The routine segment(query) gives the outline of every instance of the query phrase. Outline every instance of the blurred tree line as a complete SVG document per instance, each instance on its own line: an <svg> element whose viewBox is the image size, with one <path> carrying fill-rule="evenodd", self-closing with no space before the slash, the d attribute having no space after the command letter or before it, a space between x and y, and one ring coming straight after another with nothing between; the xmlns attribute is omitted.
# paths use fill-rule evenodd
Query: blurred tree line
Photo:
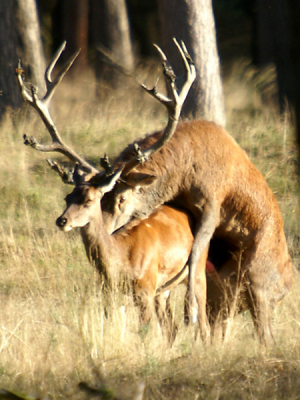
<svg viewBox="0 0 300 400"><path fill-rule="evenodd" d="M106 63L97 48L106 49L125 70L132 72L137 59L154 56L152 42L161 45L178 75L183 72L171 37L184 40L196 64L198 71L198 78L186 103L183 116L204 117L214 119L221 124L225 124L222 88L220 78L217 45L228 38L246 33L251 35L251 46L249 54L256 65L261 66L271 63L275 64L277 73L279 104L282 113L289 107L294 107L296 115L300 121L299 69L300 65L299 38L299 0L212 0L181 0L0 0L0 45L3 53L0 59L0 90L11 93L8 97L0 96L0 116L7 107L18 107L21 102L14 79L11 74L19 57L27 60L32 74L32 81L44 90L40 72L44 70L44 53L48 60L63 40L67 40L66 58L80 47L82 52L71 70L77 74L89 66L94 68L97 79L105 82L99 94L100 98L108 95L105 88L116 90L125 83L122 76ZM221 61L226 62L227 55L221 51ZM214 16L217 24L217 37L215 31ZM39 34L42 38L42 47L39 43ZM300 145L300 129L297 137Z"/></svg>
<svg viewBox="0 0 300 400"><path fill-rule="evenodd" d="M164 48L167 56L175 70L177 76L185 74L181 59L172 40L173 36L184 41L195 63L197 71L197 78L189 94L189 99L185 102L182 116L195 118L204 117L225 125L225 115L218 53L217 50L215 25L211 0L162 0L157 3L153 0L143 0L142 8L137 0L119 0L1 0L4 15L10 15L11 20L7 28L18 33L19 42L15 43L10 39L10 46L16 53L17 43L24 54L22 58L27 60L32 73L31 81L39 86L33 67L39 57L43 57L40 52L36 52L33 58L29 54L24 38L29 35L30 25L35 24L35 33L39 31L35 23L26 21L26 15L30 4L32 8L30 15L37 15L41 30L45 49L49 55L63 40L67 40L68 44L64 57L67 58L80 47L82 52L71 70L77 75L89 65L93 65L98 81L103 83L99 92L99 97L105 99L111 93L124 85L124 77L107 64L98 50L100 48L112 55L118 65L129 73L133 73L135 60L146 54L150 42L155 41ZM0 86L4 87L5 96L10 93L8 89L13 90L13 85L6 80L1 82L0 73ZM28 26L28 32L20 32L19 25ZM0 112L5 109L5 99L3 95L2 108L0 98ZM32 43L32 49L38 49L37 42ZM177 83L179 90L183 80L178 79ZM23 1L27 4L26 13L22 5ZM10 57L10 61L17 58Z"/></svg>

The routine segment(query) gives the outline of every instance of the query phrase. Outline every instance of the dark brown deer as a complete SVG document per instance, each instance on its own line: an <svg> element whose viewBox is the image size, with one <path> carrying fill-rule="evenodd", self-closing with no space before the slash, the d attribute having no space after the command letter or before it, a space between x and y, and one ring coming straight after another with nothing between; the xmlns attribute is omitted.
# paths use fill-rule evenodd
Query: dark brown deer
<svg viewBox="0 0 300 400"><path fill-rule="evenodd" d="M237 271L237 263L230 262L224 266L228 277L240 274L247 283L245 296L250 308L258 334L262 342L266 342L272 336L271 327L271 318L274 308L290 289L292 284L292 267L283 228L283 220L275 197L261 174L250 161L245 153L225 130L212 122L198 121L178 123L181 108L190 87L195 77L195 68L184 46L181 47L176 43L187 71L186 81L179 94L175 86L175 76L163 52L159 49L163 62L170 98L157 93L156 88L151 90L143 86L148 92L166 106L169 114L169 121L164 131L155 133L127 147L117 159L114 165L114 171L123 170L119 181L111 191L104 196L102 203L103 216L110 234L133 219L149 216L159 205L169 202L175 205L189 210L197 222L194 232L195 238L189 260L189 286L187 294L187 317L194 322L198 318L200 322L200 330L203 340L210 334L206 316L206 284L205 269L197 269L199 260L203 258L210 241L214 235L233 245L241 253L239 266L241 273ZM47 110L47 104L60 80L70 65L70 62L52 83L49 77L59 54L46 72L46 79L48 91L43 100L38 99L33 89L30 94L26 89L21 74L17 76L23 96L40 114L53 139L53 144L49 146L41 146L35 139L26 137L25 142L35 148L45 151L57 149L78 162L88 171L95 173L95 169L71 151L63 149L62 142ZM196 301L195 290L196 268L197 277L200 281ZM104 174L100 174L100 179L106 179Z"/></svg>
<svg viewBox="0 0 300 400"><path fill-rule="evenodd" d="M195 277L198 260L214 235L224 238L238 247L242 253L241 262L241 271L248 281L248 303L252 302L251 309L260 340L266 343L271 336L271 317L275 306L286 294L292 286L292 267L285 236L282 216L274 195L263 177L236 142L222 127L207 121L194 121L179 123L173 136L169 139L169 128L146 137L127 147L115 161L115 170L123 169L120 181L103 200L103 207L111 233L134 218L146 217L159 205L167 202L184 207L192 213L197 224L194 234L195 238L189 261L189 289L187 293L188 316L195 322L197 313L197 306L195 296ZM151 92L159 100L169 109L169 125L175 124L173 116L177 107L175 100L167 102ZM201 313L205 313L205 277L203 277ZM201 334L204 339L209 335L209 328L204 322L201 326ZM152 150L157 143L162 143L167 136L164 146L157 151ZM170 112L171 103L175 108Z"/></svg>
<svg viewBox="0 0 300 400"><path fill-rule="evenodd" d="M249 301L253 302L253 316L260 339L264 342L271 336L270 323L272 313L275 306L292 287L292 267L285 236L282 217L274 195L261 174L250 161L245 153L223 128L207 121L194 121L179 124L173 137L160 151L152 155L151 159L142 164L137 165L128 171L127 167L134 158L133 146L129 146L118 158L115 165L115 169L124 168L120 181L111 192L104 198L103 209L107 214L106 218L110 224L110 231L117 229L133 218L140 218L150 214L158 205L167 202L187 208L193 215L198 224L194 232L195 238L189 262L190 273L189 280L189 295L188 304L192 307L193 315L197 308L194 302L195 288L195 271L199 258L214 234L235 244L242 251L241 268L250 282ZM163 132L158 132L137 143L142 150L146 149L163 136ZM202 326L202 338L208 334L208 327ZM205 306L205 282L203 282L203 303ZM122 216L115 212L122 208Z"/></svg>

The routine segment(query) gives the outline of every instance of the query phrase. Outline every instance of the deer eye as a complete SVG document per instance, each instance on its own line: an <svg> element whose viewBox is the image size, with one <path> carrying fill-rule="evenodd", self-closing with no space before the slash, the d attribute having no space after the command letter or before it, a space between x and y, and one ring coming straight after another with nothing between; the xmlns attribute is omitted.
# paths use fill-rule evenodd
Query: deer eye
<svg viewBox="0 0 300 400"><path fill-rule="evenodd" d="M126 197L122 196L120 196L118 206L120 209L121 207L125 202L126 201Z"/></svg>
<svg viewBox="0 0 300 400"><path fill-rule="evenodd" d="M124 196L120 196L119 201L120 206L122 204L126 201L126 197Z"/></svg>

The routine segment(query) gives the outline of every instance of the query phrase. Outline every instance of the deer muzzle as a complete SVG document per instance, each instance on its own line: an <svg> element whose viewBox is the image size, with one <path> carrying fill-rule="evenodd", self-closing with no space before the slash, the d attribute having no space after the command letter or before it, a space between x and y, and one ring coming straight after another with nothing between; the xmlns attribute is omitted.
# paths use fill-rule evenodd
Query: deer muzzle
<svg viewBox="0 0 300 400"><path fill-rule="evenodd" d="M56 221L56 225L62 230L66 232L67 231L71 230L72 228L73 227L67 224L68 222L67 218L66 218L62 216L60 216Z"/></svg>

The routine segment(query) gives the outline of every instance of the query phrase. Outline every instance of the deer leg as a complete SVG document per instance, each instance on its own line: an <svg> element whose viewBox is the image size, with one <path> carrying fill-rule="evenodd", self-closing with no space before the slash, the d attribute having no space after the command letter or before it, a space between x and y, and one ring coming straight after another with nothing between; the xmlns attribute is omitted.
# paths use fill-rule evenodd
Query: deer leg
<svg viewBox="0 0 300 400"><path fill-rule="evenodd" d="M168 340L169 338L170 347L172 346L176 338L177 333L178 331L178 327L174 320L174 316L171 309L170 300L170 296L168 296L166 303L166 312L168 317L169 325L169 333Z"/></svg>
<svg viewBox="0 0 300 400"><path fill-rule="evenodd" d="M203 255L208 246L216 227L218 218L217 217L217 207L214 201L206 204L204 207L201 221L195 231L195 237L188 263L189 267L189 280L186 298L186 304L185 321L186 325L190 324L195 324L197 320L198 310L195 294L196 269L197 270L199 261ZM198 286L198 291L202 291L205 295L201 296L200 295L201 301L205 301L205 305L201 305L201 310L206 308L206 285L205 268L201 275L202 277Z"/></svg>
<svg viewBox="0 0 300 400"><path fill-rule="evenodd" d="M177 325L175 324L173 318L173 314L170 305L170 291L166 291L160 295L155 298L155 305L157 317L163 334L167 336L168 341L171 347L175 340L178 329Z"/></svg>
<svg viewBox="0 0 300 400"><path fill-rule="evenodd" d="M251 283L251 287L248 288L249 302L249 306L252 316L255 327L260 341L263 345L267 346L271 342L275 342L272 332L271 326L271 322L272 314L273 310L269 303L267 296L266 290L256 286Z"/></svg>
<svg viewBox="0 0 300 400"><path fill-rule="evenodd" d="M140 311L140 323L142 326L147 324L149 323L154 311L154 294L150 294L147 288L137 288L136 286L134 296L134 300L137 306L139 307Z"/></svg>
<svg viewBox="0 0 300 400"><path fill-rule="evenodd" d="M271 326L272 313L278 300L281 289L281 278L277 272L275 262L272 253L265 250L264 242L262 241L254 248L250 248L244 252L245 258L243 262L243 270L246 271L244 275L244 279L246 291L246 298L260 342L265 345L271 342L274 342Z"/></svg>

